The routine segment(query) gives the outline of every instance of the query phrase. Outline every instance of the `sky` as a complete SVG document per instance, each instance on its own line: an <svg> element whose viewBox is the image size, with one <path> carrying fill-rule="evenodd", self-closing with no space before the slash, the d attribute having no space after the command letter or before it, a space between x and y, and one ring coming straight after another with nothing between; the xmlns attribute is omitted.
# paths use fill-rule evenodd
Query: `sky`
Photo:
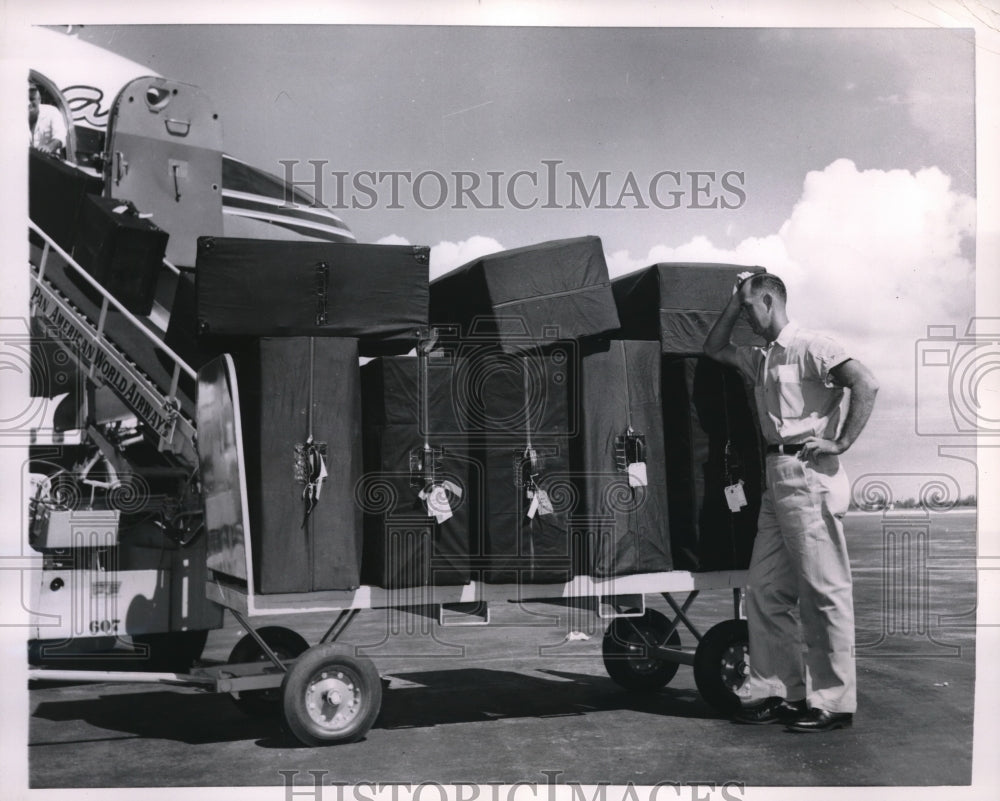
<svg viewBox="0 0 1000 801"><path fill-rule="evenodd" d="M368 171L426 174L424 205L434 205L434 175L472 174L486 186L491 172L515 184L514 201L531 202L530 176L557 162L557 207L518 209L504 191L498 203L481 187L487 209L456 202L454 187L439 208L425 208L406 190L395 205L383 184L369 209L363 191L338 212L363 242L405 242L432 246L432 272L437 275L483 253L581 234L601 236L612 275L671 260L761 264L787 279L791 313L800 323L831 332L876 373L882 386L872 421L844 460L853 479L887 478L899 497L912 495L937 476L950 495L980 493L980 565L996 555L997 511L983 512L991 487L977 487L973 465L937 455L943 445L971 442L951 413L951 394L997 403L996 369L967 369L972 355L995 354L998 336L981 343L963 335L973 314L999 318L1000 214L996 216L1000 19L993 0L818 0L807 5L781 0L695 4L633 0L614 4L614 17L591 2L459 2L359 4L240 0L238 17L265 25L166 25L193 13L206 22L231 22L238 16L225 5L184 0L153 4L7 1L0 19L0 90L23 103L24 62L16 61L18 23L88 22L77 34L172 78L201 86L218 103L228 153L278 172L284 159L325 162L323 200L334 205L333 171L352 179ZM0 324L23 316L27 294L23 254L9 244L0 278ZM996 777L996 740L982 736L981 723L995 720L996 682L977 682L976 773ZM21 502L16 458L6 458L0 501L9 521L2 559L16 559L24 541L11 522ZM988 678L998 629L991 616L977 634L980 676ZM588 188L605 175L608 203L571 203L572 173ZM980 619L996 610L996 570L979 574ZM650 182L665 172L681 175L676 187L661 178L662 200L681 190L676 209L650 203ZM27 720L25 694L2 693L0 707L6 719ZM0 219L6 243L24 242L22 210ZM4 613L15 614L20 588L16 580L1 582ZM4 617L12 645L3 670L23 659L23 642ZM5 153L22 152L21 130L0 130ZM17 755L4 780L24 784L24 760ZM0 429L9 418L9 383L5 383ZM938 342L926 342L930 325L945 327ZM25 686L17 673L7 687Z"/></svg>
<svg viewBox="0 0 1000 801"><path fill-rule="evenodd" d="M488 252L589 233L601 236L612 277L662 261L704 261L761 265L787 279L791 314L799 323L831 332L877 374L882 388L872 422L845 460L852 474L948 474L964 495L976 492L974 471L966 464L936 455L942 436L954 433L948 381L918 382L927 326L955 326L956 336L945 349L968 349L962 338L974 310L976 214L974 36L970 29L681 28L281 25L90 25L74 30L81 38L147 65L163 75L200 86L219 106L227 152L302 183L343 218L361 241L432 246L431 277ZM899 496L909 497L914 478L897 478ZM924 416L925 437L915 435L917 406Z"/></svg>

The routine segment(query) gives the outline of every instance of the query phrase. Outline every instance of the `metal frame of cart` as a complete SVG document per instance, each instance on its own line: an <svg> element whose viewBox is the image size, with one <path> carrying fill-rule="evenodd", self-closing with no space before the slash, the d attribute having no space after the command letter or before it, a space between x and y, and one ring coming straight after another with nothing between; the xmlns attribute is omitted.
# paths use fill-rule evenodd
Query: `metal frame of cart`
<svg viewBox="0 0 1000 801"><path fill-rule="evenodd" d="M600 617L610 621L602 643L604 665L612 679L628 690L654 691L671 681L681 664L692 665L698 690L708 703L726 713L737 703L735 691L745 679L748 640L745 620L740 618L741 591L746 571L695 572L675 571L599 579L581 576L561 585L492 585L475 582L460 586L404 588L394 591L365 585L354 590L264 596L219 577L208 583L208 597L229 610L248 633L236 644L226 665L195 668L189 674L163 673L33 670L28 673L32 679L161 683L185 685L212 692L231 693L240 709L251 716L280 716L288 730L303 744L320 745L357 741L374 725L382 704L383 684L373 661L339 640L362 610L436 611L442 626L446 615L465 615L488 624L490 603L543 603L594 609ZM734 616L701 633L686 614L702 590L730 589L733 594ZM335 613L332 623L317 645L311 646L294 630L278 626L253 627L251 620L271 615ZM662 595L673 610L673 619L645 605L645 595ZM678 629L683 625L699 641L695 649L681 647ZM680 603L673 597L675 593L687 593Z"/></svg>

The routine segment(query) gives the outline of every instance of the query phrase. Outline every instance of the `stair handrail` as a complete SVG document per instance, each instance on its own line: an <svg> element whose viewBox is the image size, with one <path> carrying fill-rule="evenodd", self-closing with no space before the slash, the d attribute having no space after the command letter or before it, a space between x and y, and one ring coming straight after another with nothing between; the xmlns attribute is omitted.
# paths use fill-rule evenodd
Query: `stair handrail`
<svg viewBox="0 0 1000 801"><path fill-rule="evenodd" d="M197 380L197 372L147 326L80 266L76 261L33 221L28 219L29 228L41 237L44 243L36 280L40 281L44 278L49 254L53 249L91 286L101 295L102 301L97 328L98 338L113 347L120 352L124 352L120 346L105 336L104 327L109 306L112 306L120 313L161 351L169 356L174 365L172 372L171 383L167 398L174 398L177 392L181 370L192 379ZM168 269L177 270L173 265L163 260Z"/></svg>

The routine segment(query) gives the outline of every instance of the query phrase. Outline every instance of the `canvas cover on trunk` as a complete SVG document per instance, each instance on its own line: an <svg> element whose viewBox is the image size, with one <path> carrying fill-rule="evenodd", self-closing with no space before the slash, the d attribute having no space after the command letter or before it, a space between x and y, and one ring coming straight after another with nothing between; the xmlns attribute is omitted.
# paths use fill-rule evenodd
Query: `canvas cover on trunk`
<svg viewBox="0 0 1000 801"><path fill-rule="evenodd" d="M418 330L427 327L429 249L424 247L206 237L199 239L196 270L198 327L201 333L222 335L283 336L337 336L358 338L363 355L407 352L415 343Z"/></svg>
<svg viewBox="0 0 1000 801"><path fill-rule="evenodd" d="M431 286L431 319L434 325L457 325L465 336L495 337L505 352L520 353L559 340L571 340L615 330L619 324L600 237L587 236L543 243L484 256L436 280Z"/></svg>
<svg viewBox="0 0 1000 801"><path fill-rule="evenodd" d="M84 200L89 195L101 195L103 183L100 177L93 175L59 159L32 149L29 153L29 217L64 250L71 253L77 232L80 211Z"/></svg>
<svg viewBox="0 0 1000 801"><path fill-rule="evenodd" d="M148 316L152 308L158 276L162 267L168 239L168 235L149 220L139 216L132 206L116 199L87 196L81 207L79 229L73 251L74 259L96 280L116 297L132 313Z"/></svg>
<svg viewBox="0 0 1000 801"><path fill-rule="evenodd" d="M696 571L742 569L748 567L757 525L762 485L762 459L759 434L748 391L739 372L704 357L684 357L664 356L662 363L662 394L671 544L675 568ZM742 480L748 505L738 512L731 512L724 494L725 486Z"/></svg>
<svg viewBox="0 0 1000 801"><path fill-rule="evenodd" d="M466 350L461 361L456 362L453 397L462 429L468 433L472 462L482 470L483 491L474 494L474 511L480 521L480 536L473 545L474 576L491 583L544 583L568 581L573 575L570 520L578 499L572 465L572 450L577 433L578 351L575 343L560 343L551 348L522 355L510 355L494 347Z"/></svg>
<svg viewBox="0 0 1000 801"><path fill-rule="evenodd" d="M365 474L359 495L365 514L363 582L389 588L413 586L465 584L470 578L471 505L473 491L467 446L459 431L451 398L451 371L428 367L422 376L422 359L413 355L378 358L361 367L362 379Z"/></svg>
<svg viewBox="0 0 1000 801"><path fill-rule="evenodd" d="M288 593L355 588L359 586L362 542L362 514L353 492L362 472L360 380L357 341L351 338L263 338L237 356L252 544L256 587L260 593ZM327 472L326 481L318 482L321 472Z"/></svg>
<svg viewBox="0 0 1000 801"><path fill-rule="evenodd" d="M585 572L600 577L672 570L670 545L660 377L660 347L654 342L617 340L592 343L584 353L581 366L582 428L580 474L583 484L583 504L573 524L578 536L586 534Z"/></svg>
<svg viewBox="0 0 1000 801"><path fill-rule="evenodd" d="M620 336L626 339L658 340L664 354L701 355L706 337L728 301L738 274L745 271L763 272L762 268L719 264L683 263L661 263L617 279L613 283L613 291L622 325ZM739 319L730 338L737 344L763 344L762 340L754 334L745 320Z"/></svg>

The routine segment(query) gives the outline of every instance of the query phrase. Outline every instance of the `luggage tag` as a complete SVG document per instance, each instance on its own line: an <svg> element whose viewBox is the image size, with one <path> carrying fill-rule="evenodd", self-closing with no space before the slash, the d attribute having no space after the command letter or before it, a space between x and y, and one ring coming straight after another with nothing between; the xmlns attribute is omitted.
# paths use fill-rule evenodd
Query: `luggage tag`
<svg viewBox="0 0 1000 801"><path fill-rule="evenodd" d="M538 487L532 475L528 486L527 495L531 501L527 513L528 519L532 519L537 515L553 514L554 512L551 501L546 491Z"/></svg>
<svg viewBox="0 0 1000 801"><path fill-rule="evenodd" d="M724 490L727 503L731 512L736 513L748 504L743 486L745 484L741 478L737 483L727 486Z"/></svg>
<svg viewBox="0 0 1000 801"><path fill-rule="evenodd" d="M453 510L449 494L460 500L463 494L462 489L451 481L446 480L440 483L421 490L418 497L424 502L428 516L434 517L438 524L442 524L453 516Z"/></svg>
<svg viewBox="0 0 1000 801"><path fill-rule="evenodd" d="M630 488L643 487L648 486L647 469L645 458L645 437L630 430L627 434L625 442L626 457L628 464L627 470Z"/></svg>
<svg viewBox="0 0 1000 801"><path fill-rule="evenodd" d="M644 487L648 486L647 468L645 458L645 452L646 440L644 435L634 432L630 426L627 431L618 437L616 443L616 458L619 470L626 473L630 488Z"/></svg>
<svg viewBox="0 0 1000 801"><path fill-rule="evenodd" d="M316 442L310 435L305 443L297 444L294 448L294 468L295 480L303 484L302 497L305 502L304 514L302 524L303 528L319 500L323 484L329 475L326 464L327 442Z"/></svg>
<svg viewBox="0 0 1000 801"><path fill-rule="evenodd" d="M628 472L629 486L633 488L642 487L646 487L648 483L646 464L645 462L629 463Z"/></svg>

